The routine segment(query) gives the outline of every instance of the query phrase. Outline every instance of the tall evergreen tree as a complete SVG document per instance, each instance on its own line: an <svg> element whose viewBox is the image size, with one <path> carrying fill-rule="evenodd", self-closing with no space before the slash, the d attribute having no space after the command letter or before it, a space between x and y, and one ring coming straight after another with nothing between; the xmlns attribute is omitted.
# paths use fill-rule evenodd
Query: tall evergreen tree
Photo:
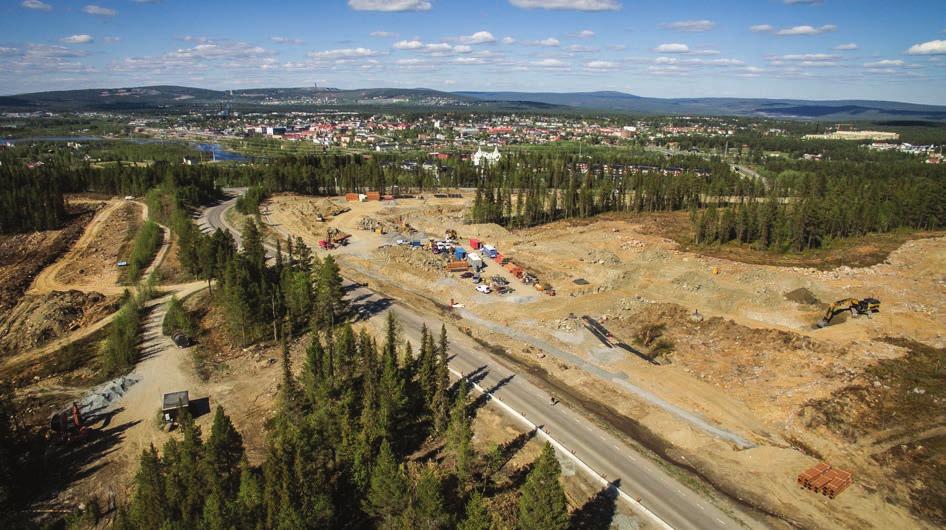
<svg viewBox="0 0 946 530"><path fill-rule="evenodd" d="M522 488L519 504L519 527L524 530L566 530L569 526L569 519L567 511L567 500L559 480L561 473L561 468L550 443L546 442L542 452L537 459Z"/></svg>

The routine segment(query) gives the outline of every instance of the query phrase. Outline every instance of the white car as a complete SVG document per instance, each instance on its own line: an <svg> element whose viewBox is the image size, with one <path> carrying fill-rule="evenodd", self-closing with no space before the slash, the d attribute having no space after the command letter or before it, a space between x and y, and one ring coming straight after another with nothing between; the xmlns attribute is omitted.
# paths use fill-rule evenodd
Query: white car
<svg viewBox="0 0 946 530"><path fill-rule="evenodd" d="M397 239L396 242L397 245L405 245L409 243L407 240L401 239Z"/></svg>
<svg viewBox="0 0 946 530"><path fill-rule="evenodd" d="M476 288L477 291L484 294L489 294L493 291L492 290L489 286L485 285L478 285Z"/></svg>

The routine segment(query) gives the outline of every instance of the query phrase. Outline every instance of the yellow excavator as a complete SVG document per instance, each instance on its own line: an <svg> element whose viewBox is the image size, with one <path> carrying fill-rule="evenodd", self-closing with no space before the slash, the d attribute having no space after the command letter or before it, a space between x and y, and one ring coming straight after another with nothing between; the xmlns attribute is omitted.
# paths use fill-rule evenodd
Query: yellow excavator
<svg viewBox="0 0 946 530"><path fill-rule="evenodd" d="M860 315L866 315L869 317L880 310L880 301L874 298L857 299L849 298L837 301L830 305L826 311L823 317L817 324L818 329L826 327L835 316L840 313L846 311L850 311L853 317Z"/></svg>

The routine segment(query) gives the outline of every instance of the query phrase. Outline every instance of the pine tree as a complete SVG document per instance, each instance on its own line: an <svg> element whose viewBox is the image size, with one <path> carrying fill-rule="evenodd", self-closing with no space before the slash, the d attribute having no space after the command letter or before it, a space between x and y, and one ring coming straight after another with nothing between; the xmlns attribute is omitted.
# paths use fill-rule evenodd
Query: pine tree
<svg viewBox="0 0 946 530"><path fill-rule="evenodd" d="M315 288L315 299L314 324L322 328L333 328L337 321L338 317L345 309L343 284L337 264L332 256L327 256L319 268Z"/></svg>
<svg viewBox="0 0 946 530"><path fill-rule="evenodd" d="M149 449L143 451L135 481L135 490L130 509L130 518L135 527L146 530L156 530L162 528L168 516L170 508L166 494L163 468L155 448L152 444Z"/></svg>
<svg viewBox="0 0 946 530"><path fill-rule="evenodd" d="M480 493L475 491L467 502L465 512L465 518L457 525L457 530L489 530L491 523L490 516L483 497Z"/></svg>
<svg viewBox="0 0 946 530"><path fill-rule="evenodd" d="M421 470L415 481L413 498L410 504L408 519L409 527L427 530L433 530L445 528L449 521L442 492L442 484L434 466L428 465Z"/></svg>
<svg viewBox="0 0 946 530"><path fill-rule="evenodd" d="M464 377L460 382L453 406L450 413L450 420L447 439L448 446L455 456L456 460L456 473L461 482L464 483L469 480L471 474L472 456L472 427L468 409L468 381Z"/></svg>
<svg viewBox="0 0 946 530"><path fill-rule="evenodd" d="M408 482L404 472L398 464L388 442L384 440L381 445L376 461L372 470L369 488L364 505L365 512L378 520L382 527L391 528L396 527L396 522L408 503Z"/></svg>
<svg viewBox="0 0 946 530"><path fill-rule="evenodd" d="M566 530L569 526L569 519L567 511L567 500L559 480L561 473L561 468L550 443L546 442L542 452L536 461L521 490L521 495L519 503L519 527L525 530Z"/></svg>
<svg viewBox="0 0 946 530"><path fill-rule="evenodd" d="M240 465L244 457L244 451L242 435L235 428L230 419L224 412L222 407L218 406L216 410L210 434L204 446L205 454L206 480L221 497L221 502L234 496L239 487L241 470Z"/></svg>

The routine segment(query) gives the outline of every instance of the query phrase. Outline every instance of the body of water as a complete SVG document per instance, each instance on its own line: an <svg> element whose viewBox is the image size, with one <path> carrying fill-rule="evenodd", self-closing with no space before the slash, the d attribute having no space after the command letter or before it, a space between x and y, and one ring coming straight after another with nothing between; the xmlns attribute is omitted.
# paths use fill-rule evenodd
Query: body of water
<svg viewBox="0 0 946 530"><path fill-rule="evenodd" d="M138 144L174 143L165 140L150 138L108 138L89 136L46 136L44 137L37 137L8 139L0 138L0 143L9 143L13 144L39 142L77 142L81 143L85 142L106 141L127 141ZM214 143L188 143L188 145L198 151L209 154L217 161L248 161L249 159L240 153L223 149L220 144Z"/></svg>

